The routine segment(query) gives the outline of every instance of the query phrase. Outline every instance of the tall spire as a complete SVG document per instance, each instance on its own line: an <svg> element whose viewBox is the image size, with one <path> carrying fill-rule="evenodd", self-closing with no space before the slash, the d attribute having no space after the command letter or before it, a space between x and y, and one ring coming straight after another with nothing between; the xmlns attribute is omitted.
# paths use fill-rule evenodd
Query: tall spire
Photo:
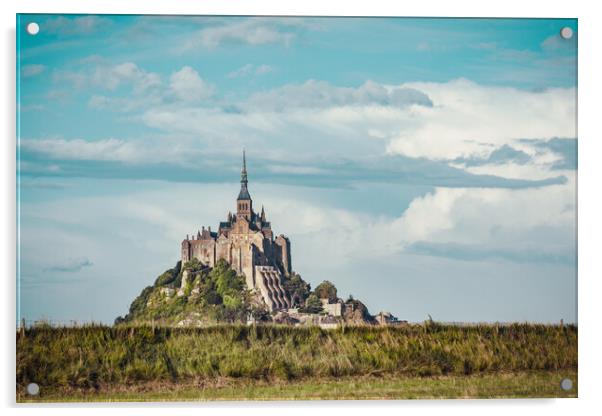
<svg viewBox="0 0 602 416"><path fill-rule="evenodd" d="M244 147L243 149L243 166L241 172L241 184L243 184L246 186L248 183L246 165L246 157Z"/></svg>
<svg viewBox="0 0 602 416"><path fill-rule="evenodd" d="M237 199L240 200L249 200L251 199L250 195L248 191L248 179L246 165L246 158L245 151L243 148L243 166L241 172L241 187L239 195Z"/></svg>

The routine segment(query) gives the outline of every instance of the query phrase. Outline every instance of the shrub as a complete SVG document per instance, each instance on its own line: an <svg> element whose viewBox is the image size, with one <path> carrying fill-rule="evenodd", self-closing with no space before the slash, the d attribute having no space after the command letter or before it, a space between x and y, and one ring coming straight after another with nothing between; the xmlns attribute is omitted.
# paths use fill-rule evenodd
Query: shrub
<svg viewBox="0 0 602 416"><path fill-rule="evenodd" d="M328 299L329 303L333 303L337 301L337 290L335 286L331 282L326 280L321 283L315 288L314 292L318 298L323 299Z"/></svg>
<svg viewBox="0 0 602 416"><path fill-rule="evenodd" d="M322 304L320 300L316 295L312 293L307 299L305 303L305 307L300 309L301 312L306 313L319 313L323 311L323 309Z"/></svg>
<svg viewBox="0 0 602 416"><path fill-rule="evenodd" d="M295 305L303 305L310 293L310 285L303 280L300 275L294 273L284 278L282 283L284 288L290 296L293 301Z"/></svg>

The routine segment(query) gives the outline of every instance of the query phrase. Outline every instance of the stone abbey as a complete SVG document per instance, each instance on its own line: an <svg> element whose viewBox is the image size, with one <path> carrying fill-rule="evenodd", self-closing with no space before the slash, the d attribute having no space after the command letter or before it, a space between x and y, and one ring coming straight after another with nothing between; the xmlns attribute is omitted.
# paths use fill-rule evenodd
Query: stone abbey
<svg viewBox="0 0 602 416"><path fill-rule="evenodd" d="M181 250L182 265L194 258L212 268L220 258L226 260L237 273L245 276L247 287L258 291L271 311L291 308L291 299L282 286L282 279L291 273L291 252L289 239L283 235L274 236L270 222L267 221L263 206L260 215L253 210L253 202L248 190L248 181L245 155L243 150L243 164L241 174L241 187L236 203L236 214L228 213L226 221L220 222L217 232L208 227L198 231L196 235L188 236L182 241Z"/></svg>

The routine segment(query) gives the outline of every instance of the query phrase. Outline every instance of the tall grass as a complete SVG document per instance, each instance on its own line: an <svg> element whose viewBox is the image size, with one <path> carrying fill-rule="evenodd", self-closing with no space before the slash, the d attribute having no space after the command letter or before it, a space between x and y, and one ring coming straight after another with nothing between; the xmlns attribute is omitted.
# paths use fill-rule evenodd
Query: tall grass
<svg viewBox="0 0 602 416"><path fill-rule="evenodd" d="M414 375L466 374L505 371L577 369L577 327L523 324L503 326L489 325L466 327L431 324L400 327L346 327L335 330L324 330L317 327L258 326L228 325L203 328L96 326L77 328L30 328L17 333L17 384L21 386L34 382L50 387L99 388L107 384L131 384L146 381L174 381L199 378L240 377L255 379L297 379L313 377L398 373Z"/></svg>

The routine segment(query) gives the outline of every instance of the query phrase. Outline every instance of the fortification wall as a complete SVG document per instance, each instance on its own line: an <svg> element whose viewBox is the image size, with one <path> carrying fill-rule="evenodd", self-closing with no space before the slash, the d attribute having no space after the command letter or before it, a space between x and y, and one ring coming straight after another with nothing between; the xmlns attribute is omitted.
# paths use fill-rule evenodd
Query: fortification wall
<svg viewBox="0 0 602 416"><path fill-rule="evenodd" d="M197 258L201 262L211 267L215 266L215 241L212 239L205 240L191 240L191 257Z"/></svg>

